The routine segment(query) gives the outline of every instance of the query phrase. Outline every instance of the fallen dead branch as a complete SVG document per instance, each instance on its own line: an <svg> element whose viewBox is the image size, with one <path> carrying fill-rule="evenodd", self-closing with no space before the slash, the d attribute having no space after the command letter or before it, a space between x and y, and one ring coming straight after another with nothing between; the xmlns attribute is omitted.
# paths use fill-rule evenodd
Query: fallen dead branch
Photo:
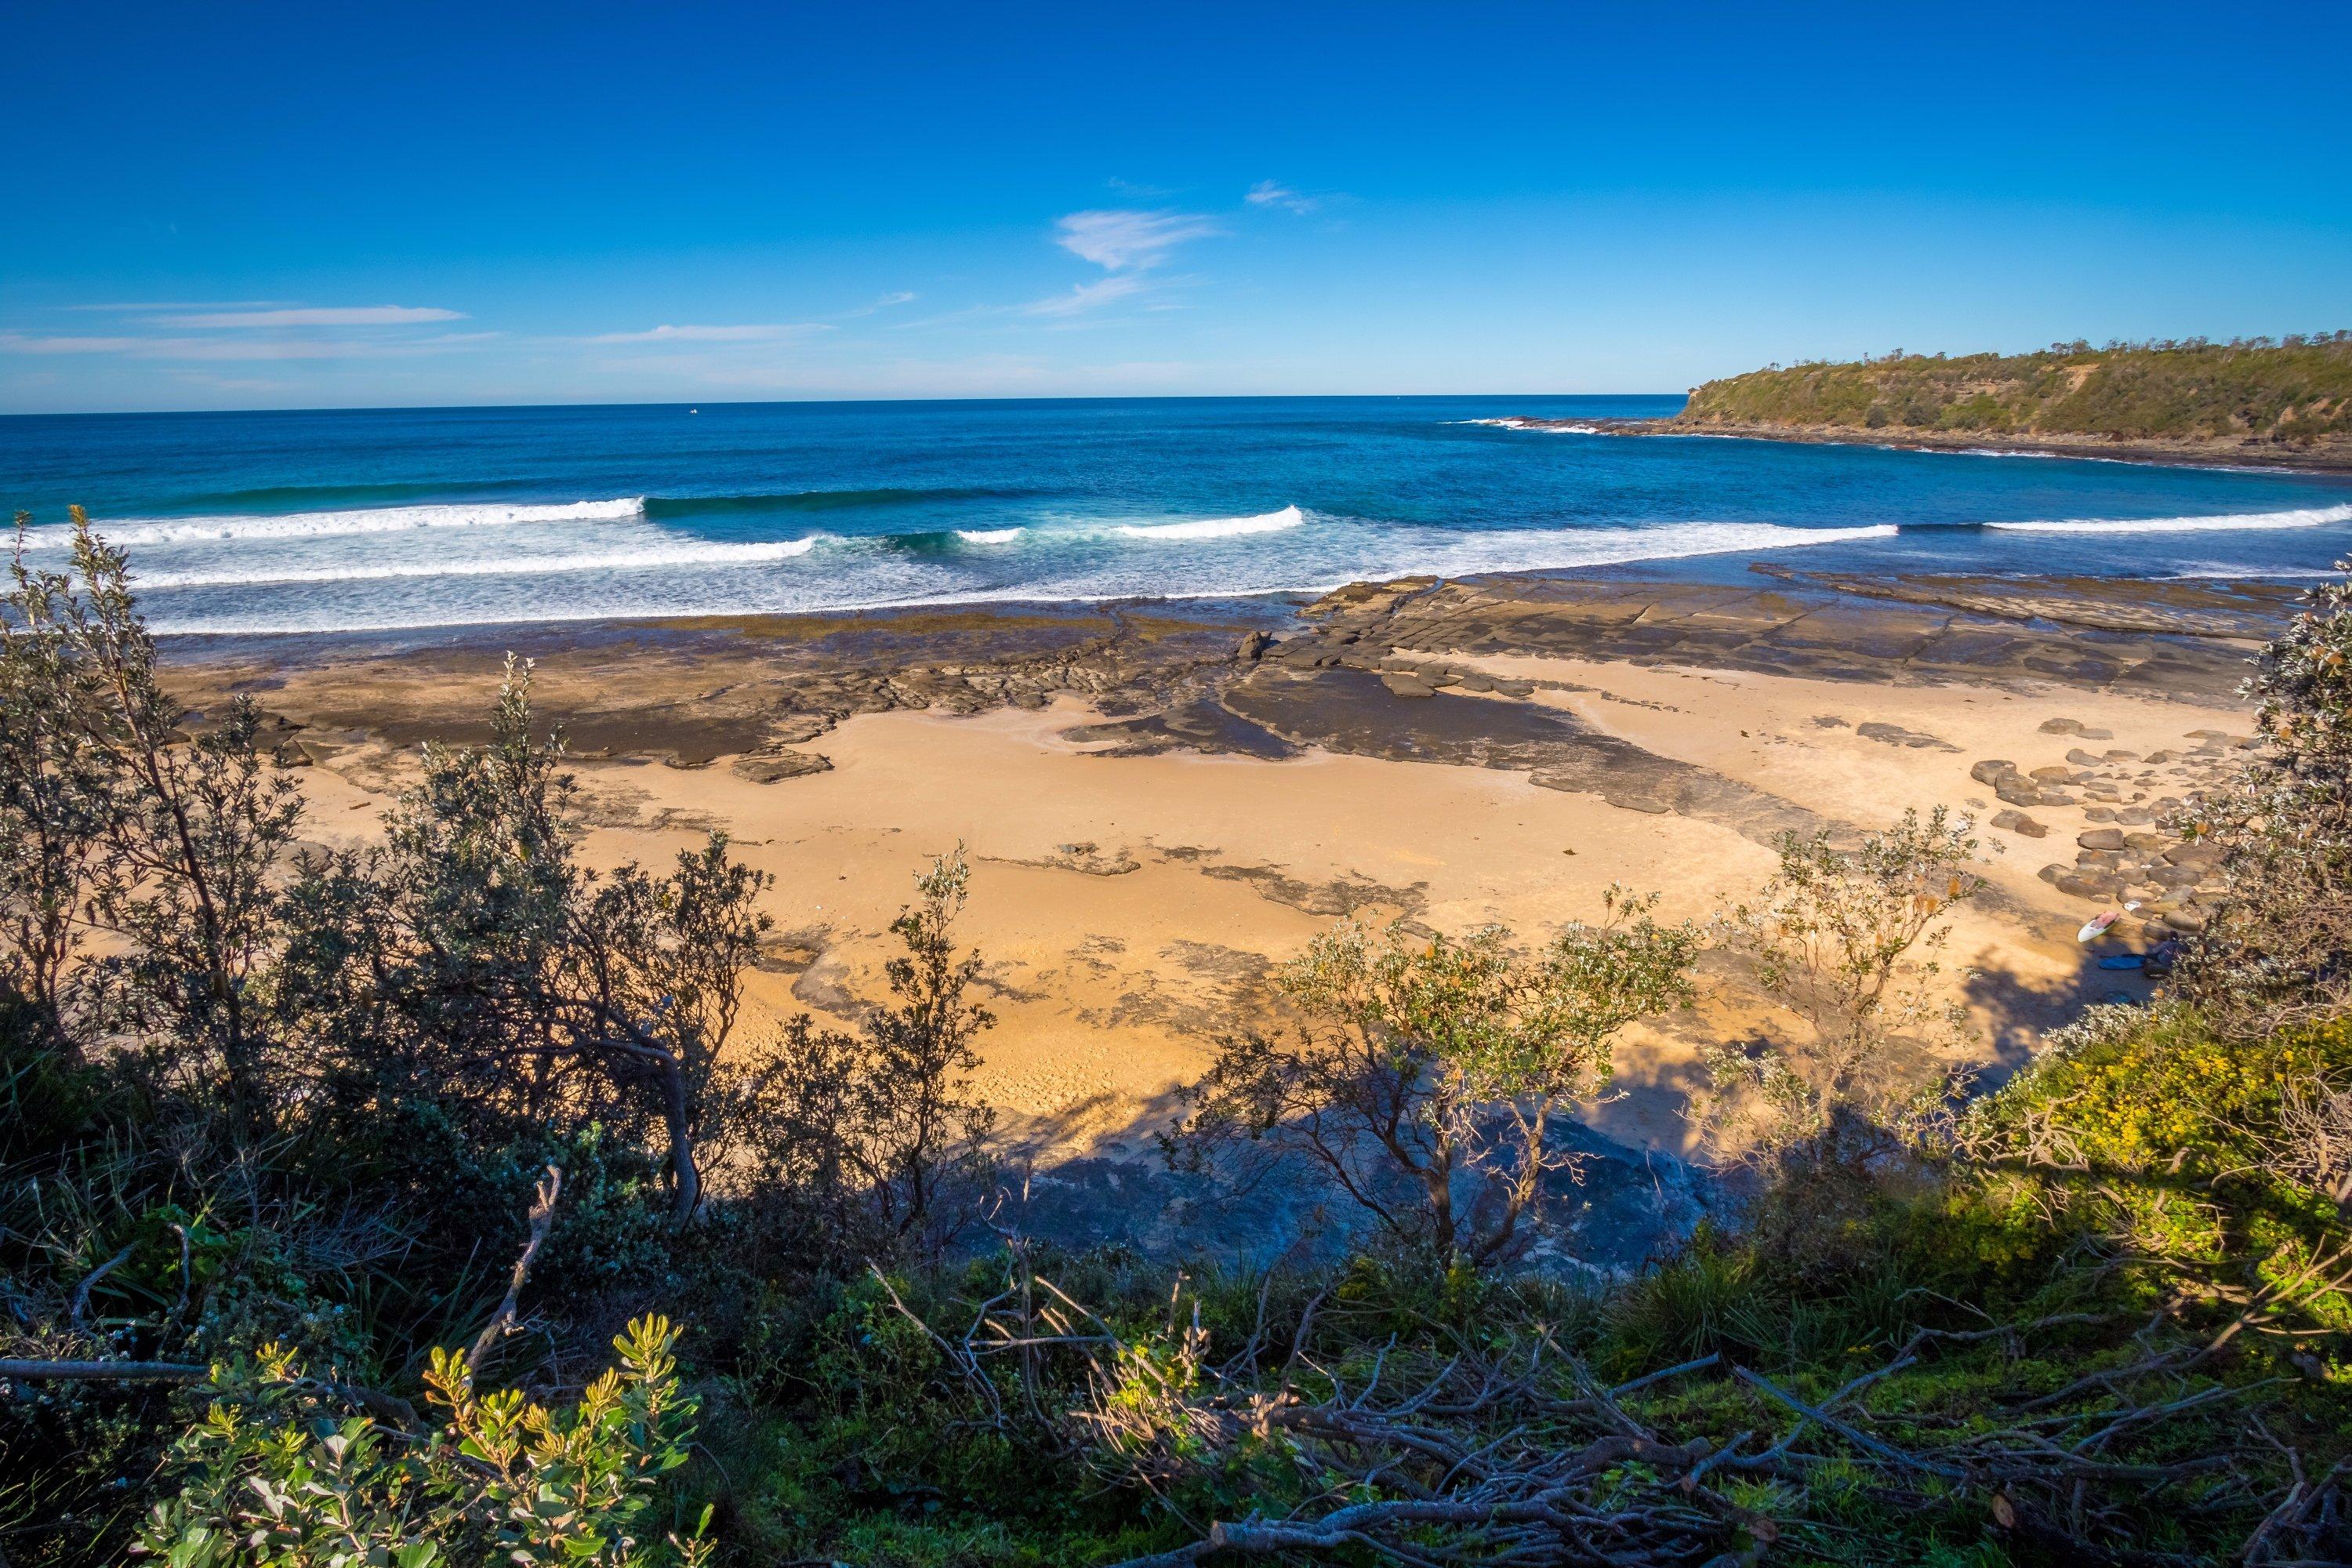
<svg viewBox="0 0 2352 1568"><path fill-rule="evenodd" d="M1124 1333L1034 1271L1027 1248L1011 1237L1005 1286L977 1306L962 1332L934 1329L891 1292L892 1302L930 1337L952 1379L969 1389L985 1426L1085 1462L1109 1482L1151 1491L1194 1533L1189 1544L1118 1568L1180 1568L1212 1556L1360 1554L1413 1568L1564 1563L1644 1568L1723 1568L1757 1560L1806 1513L1808 1489L1834 1482L1904 1506L1977 1509L1986 1529L2030 1552L2092 1563L2171 1561L2135 1545L2129 1515L2179 1487L2183 1506L2223 1493L2268 1516L2245 1548L2245 1562L2284 1563L2339 1524L2340 1474L2280 1487L2278 1456L2251 1441L2200 1442L2192 1458L2136 1463L2114 1450L2169 1421L2211 1418L2261 1385L2169 1386L2164 1398L2125 1398L2128 1375L2082 1379L2071 1391L2091 1407L2052 1411L2047 1397L2030 1402L1997 1430L1903 1406L1897 1378L1932 1358L1990 1343L2012 1355L2105 1320L2079 1312L1967 1330L1919 1329L1884 1362L1816 1399L1712 1353L1606 1387L1547 1335L1441 1359L1372 1346L1345 1366L1319 1364L1313 1354L1311 1307L1278 1368L1260 1363L1267 1339L1265 1300L1240 1354L1214 1363L1197 1311L1141 1334ZM1748 1396L1752 1412L1731 1431L1656 1430L1643 1414L1674 1380L1726 1377ZM1217 1492L1186 1483L1263 1473L1269 1458L1295 1479L1279 1506L1234 1518L1193 1518L1181 1500ZM1766 1481L1788 1502L1759 1510L1754 1486Z"/></svg>

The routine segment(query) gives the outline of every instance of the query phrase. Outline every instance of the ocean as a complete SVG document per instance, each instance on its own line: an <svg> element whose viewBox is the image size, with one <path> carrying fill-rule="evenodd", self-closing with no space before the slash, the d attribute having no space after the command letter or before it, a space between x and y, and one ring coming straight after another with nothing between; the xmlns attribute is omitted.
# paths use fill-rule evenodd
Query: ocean
<svg viewBox="0 0 2352 1568"><path fill-rule="evenodd" d="M126 550L150 624L163 633L321 632L965 603L1264 596L1410 574L1618 568L1722 578L1759 561L1819 569L2315 577L2352 551L2352 475L2180 467L2021 454L1933 453L1696 437L1637 438L1513 427L1511 419L1671 416L1680 398L1496 396L1099 400L479 408L0 418L0 505L30 511L29 562L61 563L66 506L78 501Z"/></svg>

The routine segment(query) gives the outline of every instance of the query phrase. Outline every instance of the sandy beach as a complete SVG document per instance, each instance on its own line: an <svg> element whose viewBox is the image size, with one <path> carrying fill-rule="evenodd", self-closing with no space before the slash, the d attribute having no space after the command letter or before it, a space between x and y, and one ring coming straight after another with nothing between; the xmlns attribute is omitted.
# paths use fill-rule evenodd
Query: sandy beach
<svg viewBox="0 0 2352 1568"><path fill-rule="evenodd" d="M881 990L888 924L926 858L962 844L975 868L965 935L982 952L998 1026L983 1040L982 1089L1042 1159L1147 1160L1173 1089L1206 1065L1220 1034L1277 1017L1266 974L1342 915L1452 931L1497 921L1529 938L1596 911L1610 882L1659 891L1666 917L1708 920L1764 883L1780 831L1881 826L1908 807L1948 806L1980 822L1990 888L1959 919L1946 977L1978 1025L1972 1060L1998 1072L2088 999L2147 989L2138 973L2099 971L2074 936L2089 913L2168 868L2150 817L2218 775L2246 722L2232 689L2286 595L2260 586L1931 579L1847 584L1780 575L1733 587L1556 576L1357 586L1307 605L1291 620L1148 607L1040 614L1017 609L484 633L394 647L327 642L175 645L175 672L199 708L235 689L257 696L310 803L307 834L321 844L364 841L425 738L476 736L507 645L536 660L539 705L572 736L593 863L665 859L718 827L773 879L770 941L740 1048L759 1049L762 1023L803 1010L845 1022ZM1682 1109L1699 1041L1786 1030L1727 960L1712 959L1699 1007L1635 1031L1593 1125L1633 1149L1685 1150ZM2196 919L2189 877L2137 890ZM2127 920L2121 946L2164 934ZM2077 847L2104 829L2116 850Z"/></svg>

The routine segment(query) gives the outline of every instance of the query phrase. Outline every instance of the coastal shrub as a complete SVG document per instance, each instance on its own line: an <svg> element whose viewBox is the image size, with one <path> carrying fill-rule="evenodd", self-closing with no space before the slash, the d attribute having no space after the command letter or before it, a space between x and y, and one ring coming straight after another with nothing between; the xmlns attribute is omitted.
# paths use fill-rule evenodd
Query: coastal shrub
<svg viewBox="0 0 2352 1568"><path fill-rule="evenodd" d="M2263 651L2243 690L2257 700L2254 751L2230 792L2198 802L2187 826L2191 836L2220 844L2225 850L2223 895L2182 968L2181 985L2220 1026L2239 1037L2257 1037L2281 1026L2352 1013L2352 575L2315 585L2290 626Z"/></svg>
<svg viewBox="0 0 2352 1568"><path fill-rule="evenodd" d="M2220 1312L2233 1327L2286 1340L2352 1330L2352 1019L2284 1028L2258 1039L2230 1039L2193 1009L2173 1003L2155 1009L2105 1008L2054 1037L2052 1047L2006 1087L1972 1106L1958 1131L1969 1160L1953 1204L1989 1263L2011 1264L2088 1237L2127 1259L2156 1266L2150 1289Z"/></svg>
<svg viewBox="0 0 2352 1568"><path fill-rule="evenodd" d="M966 1225L991 1181L994 1110L974 1094L971 1077L980 1063L973 1042L994 1023L993 1014L966 998L983 968L979 953L956 947L953 927L968 899L969 868L961 845L916 877L916 900L902 909L890 929L904 949L885 964L891 1002L870 1011L856 1034L818 1028L805 1013L788 1022L758 1064L735 1070L721 1085L740 1162L790 1188L811 1210L835 1257L851 1261L935 1252Z"/></svg>
<svg viewBox="0 0 2352 1568"><path fill-rule="evenodd" d="M2342 818L2342 600L2326 601L2270 655L2250 815L2221 821L2244 900L2273 882L2279 908L2225 919L2179 1000L2093 1014L1965 1114L1920 1058L1946 1025L1928 987L1950 908L1976 890L1966 824L1918 815L1857 843L1790 839L1775 885L1727 925L1792 1021L1790 1048L1725 1059L1730 1117L1759 1117L1739 1189L1686 1244L1621 1278L1559 1263L1562 1119L1605 1081L1619 1030L1686 998L1702 932L1613 889L1603 920L1524 949L1496 930L1449 937L1341 924L1278 978L1302 1025L1229 1041L1168 1142L1178 1162L1280 1151L1364 1201L1372 1236L1349 1257L1264 1273L1004 1239L972 1256L995 1131L973 1089L980 960L954 940L969 882L960 850L926 868L898 922L887 1000L850 1031L790 1025L773 1052L740 1048L741 974L760 948L759 879L713 839L664 868L588 874L560 740L533 719L527 666L509 668L485 747L431 747L374 852L297 851L263 714L175 708L112 555L88 531L78 580L17 574L0 616L0 1555L17 1568L89 1563L890 1563L969 1568L1266 1557L1455 1563L1556 1557L1564 1516L1629 1563L2345 1562L2352 1332L2352 1026L2336 1003L2343 952L2313 936ZM475 1392L490 1367L528 1394Z"/></svg>
<svg viewBox="0 0 2352 1568"><path fill-rule="evenodd" d="M1239 1142L1299 1154L1331 1178L1395 1240L1448 1263L1486 1264L1523 1243L1522 1225L1542 1223L1547 1177L1573 1164L1550 1141L1557 1117L1608 1082L1612 1037L1632 1021L1687 1003L1700 934L1691 924L1662 925L1653 916L1656 900L1612 887L1600 924L1572 923L1531 956L1514 952L1508 931L1489 926L1453 939L1341 922L1276 974L1276 985L1307 1017L1288 1034L1246 1032L1227 1040L1207 1075L1182 1091L1185 1112L1162 1142L1171 1160L1200 1162Z"/></svg>
<svg viewBox="0 0 2352 1568"><path fill-rule="evenodd" d="M274 988L288 1033L299 1035L308 1076L305 1114L335 1120L320 1135L332 1142L364 1137L353 1125L398 1108L441 1106L473 1143L605 1126L667 1155L675 1215L692 1216L703 1195L698 1140L709 1132L713 1073L740 1013L742 976L771 921L754 907L766 878L733 860L719 833L658 877L632 862L600 879L577 864L579 826L560 732L537 733L527 664L510 659L496 699L487 746L425 748L422 776L387 812L383 846L300 858L289 894L284 953Z"/></svg>
<svg viewBox="0 0 2352 1568"><path fill-rule="evenodd" d="M425 1381L441 1420L427 1433L387 1427L372 1415L337 1413L338 1393L307 1377L292 1352L267 1344L250 1363L215 1367L209 1412L177 1445L172 1465L182 1476L177 1496L157 1505L141 1534L139 1551L179 1568L258 1568L290 1563L381 1563L392 1568L621 1568L621 1564L708 1563L714 1548L700 1533L646 1536L662 1478L685 1461L697 1401L682 1390L673 1352L678 1331L664 1319L646 1318L613 1342L619 1363L590 1383L572 1405L550 1410L512 1390L479 1394L464 1352L436 1352Z"/></svg>
<svg viewBox="0 0 2352 1568"><path fill-rule="evenodd" d="M1937 1005L1937 954L1949 939L1948 910L1982 889L1973 823L1938 807L1925 815L1908 810L1896 823L1846 847L1823 829L1811 835L1784 834L1776 842L1779 868L1755 902L1737 906L1727 923L1731 943L1752 963L1756 979L1769 996L1804 1020L1810 1035L1808 1064L1832 1097L1857 1094L1893 1040L1906 1034L1956 1027L1961 1020Z"/></svg>
<svg viewBox="0 0 2352 1568"><path fill-rule="evenodd" d="M1746 959L1761 991L1801 1022L1798 1039L1718 1045L1702 1055L1706 1079L1686 1109L1696 1134L1720 1164L1748 1175L1743 1215L1751 1235L1790 1261L1835 1277L1883 1247L1887 1201L1932 1187L1965 1079L1942 1064L1967 1027L1965 1011L1938 1000L1939 952L1950 937L1949 911L1982 889L1970 822L1936 808L1843 844L1826 832L1780 837L1778 872L1754 902L1737 905L1724 921L1729 949Z"/></svg>
<svg viewBox="0 0 2352 1568"><path fill-rule="evenodd" d="M79 1049L65 1015L77 1006L90 1031L143 1050L193 1089L222 1095L242 1134L258 1137L271 1125L264 1036L250 994L268 957L277 896L270 872L295 836L302 802L290 782L265 769L256 705L240 696L192 737L156 675L155 649L127 585L127 557L105 545L76 507L71 574L32 573L24 564L21 515L10 590L0 603L0 690L9 715L0 732L0 908L9 922L0 980L68 1053ZM88 933L112 939L98 957L82 952Z"/></svg>

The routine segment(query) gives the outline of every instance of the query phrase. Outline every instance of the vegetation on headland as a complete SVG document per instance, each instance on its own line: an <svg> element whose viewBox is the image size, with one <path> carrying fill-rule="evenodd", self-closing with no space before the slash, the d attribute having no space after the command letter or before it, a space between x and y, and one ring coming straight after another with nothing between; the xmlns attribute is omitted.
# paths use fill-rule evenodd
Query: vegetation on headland
<svg viewBox="0 0 2352 1568"><path fill-rule="evenodd" d="M1251 1272L1045 1247L1008 1223L990 1119L971 1096L976 960L953 939L965 879L952 854L918 878L884 1002L854 1036L800 1022L747 1050L734 1025L764 889L718 837L669 868L585 869L560 743L533 720L527 667L509 669L487 746L430 749L369 851L307 847L300 797L261 751L251 703L187 715L163 692L117 554L85 531L70 578L18 568L0 616L0 1545L9 1564L900 1563L927 1565L1326 1559L1361 1563L2289 1563L2345 1560L2352 1307L2352 584L2326 587L2254 671L2263 740L2237 790L2180 825L2225 849L2232 893L2158 1006L2096 1008L1992 1095L1889 1070L1947 1029L1927 970L1953 906L1978 892L1968 825L1916 814L1858 842L1790 838L1778 877L1709 928L1660 924L1637 895L1549 939L1337 929L1279 974L1293 1018L1244 1018L1166 1140L1171 1159L1216 1168L1270 1155L1322 1172L1367 1215L1360 1251L1338 1266ZM1568 1264L1553 1121L1606 1079L1616 1030L1685 998L1699 945L1729 945L1786 1018L1770 1038L1726 1044L1695 1113L1744 1196L1633 1278L1602 1280Z"/></svg>
<svg viewBox="0 0 2352 1568"><path fill-rule="evenodd" d="M2352 433L2352 332L2269 339L2056 344L2042 352L2013 355L1892 353L1849 363L1808 362L1710 381L1695 390L1677 423L1830 428L1887 432L2076 437L2129 440L2237 441L2294 445Z"/></svg>

